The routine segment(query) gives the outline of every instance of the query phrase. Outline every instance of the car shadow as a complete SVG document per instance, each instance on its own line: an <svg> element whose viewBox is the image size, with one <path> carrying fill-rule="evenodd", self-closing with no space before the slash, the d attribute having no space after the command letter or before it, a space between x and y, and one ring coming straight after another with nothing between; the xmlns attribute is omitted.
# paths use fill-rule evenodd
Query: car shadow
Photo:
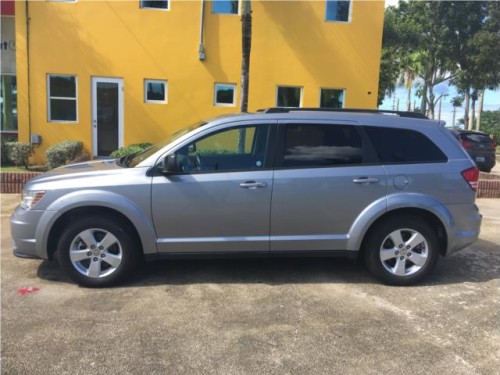
<svg viewBox="0 0 500 375"><path fill-rule="evenodd" d="M176 259L159 261L142 264L130 279L118 287L138 287L160 285L179 285L212 283L217 284L259 284L278 285L285 284L318 283L369 284L379 283L361 263L345 258L330 257L314 258L266 258L206 259ZM500 252L496 244L479 239L475 244L448 257L440 259L435 271L419 285L424 286L454 284L469 282L485 282L500 278ZM37 274L41 279L66 283L72 282L59 267L56 262L43 261L40 265Z"/></svg>

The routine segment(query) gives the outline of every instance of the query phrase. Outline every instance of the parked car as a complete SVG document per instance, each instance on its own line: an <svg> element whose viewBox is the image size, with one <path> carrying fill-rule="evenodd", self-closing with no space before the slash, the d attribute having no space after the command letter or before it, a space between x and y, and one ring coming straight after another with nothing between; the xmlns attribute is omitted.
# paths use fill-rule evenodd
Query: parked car
<svg viewBox="0 0 500 375"><path fill-rule="evenodd" d="M156 145L135 156L113 160L97 161L64 166L33 179L25 185L21 203L10 218L15 256L56 260L75 283L91 287L107 286L118 283L131 274L140 261L166 258L237 254L265 256L294 255L314 256L337 255L361 257L374 275L388 284L407 285L418 282L431 272L440 256L448 255L472 243L479 235L481 216L475 203L479 170L442 123L400 112L391 115L346 111L320 111L292 109L270 109L260 113L225 116L184 129L164 143Z"/></svg>
<svg viewBox="0 0 500 375"><path fill-rule="evenodd" d="M471 157L481 171L487 172L489 173L496 163L496 158L495 156L497 143L487 134L479 131L459 130L451 130L452 133Z"/></svg>

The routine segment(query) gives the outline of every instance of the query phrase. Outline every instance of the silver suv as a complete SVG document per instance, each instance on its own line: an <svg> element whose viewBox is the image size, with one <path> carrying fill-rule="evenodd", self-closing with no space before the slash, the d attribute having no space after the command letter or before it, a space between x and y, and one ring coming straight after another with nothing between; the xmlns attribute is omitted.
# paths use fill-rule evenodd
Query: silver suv
<svg viewBox="0 0 500 375"><path fill-rule="evenodd" d="M107 286L124 280L141 260L212 254L281 255L299 254L308 256L339 255L360 256L374 275L388 284L408 285L419 281L433 269L440 255L447 255L468 245L478 238L482 216L474 202L479 172L471 159L442 123L400 112L389 115L376 112L271 109L255 114L241 114L222 117L194 125L175 134L165 143L156 145L137 155L116 160L96 161L64 166L33 179L25 185L21 204L10 219L15 256L56 260L75 283L90 287Z"/></svg>

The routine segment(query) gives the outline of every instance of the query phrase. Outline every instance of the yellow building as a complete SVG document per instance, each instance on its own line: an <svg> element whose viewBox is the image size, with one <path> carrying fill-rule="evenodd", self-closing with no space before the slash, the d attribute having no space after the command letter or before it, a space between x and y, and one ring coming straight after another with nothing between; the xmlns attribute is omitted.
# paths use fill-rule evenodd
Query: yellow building
<svg viewBox="0 0 500 375"><path fill-rule="evenodd" d="M241 1L138 1L60 1L16 1L17 87L19 141L39 143L36 148L36 160L42 161L47 147L65 140L81 140L91 156L104 156L121 146L144 142L155 143L188 124L211 117L239 111L241 64ZM264 1L252 0L252 43L250 73L249 111L275 106L376 108L384 6L384 1Z"/></svg>

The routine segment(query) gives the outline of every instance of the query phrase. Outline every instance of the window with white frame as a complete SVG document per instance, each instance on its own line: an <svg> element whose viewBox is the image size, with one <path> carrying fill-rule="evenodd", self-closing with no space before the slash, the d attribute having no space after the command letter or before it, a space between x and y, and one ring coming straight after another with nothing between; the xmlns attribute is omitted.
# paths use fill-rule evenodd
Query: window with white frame
<svg viewBox="0 0 500 375"><path fill-rule="evenodd" d="M320 108L344 108L344 96L345 98L344 90L340 89L333 89L325 88L321 89L320 98Z"/></svg>
<svg viewBox="0 0 500 375"><path fill-rule="evenodd" d="M276 94L276 107L300 107L302 100L302 87L296 86L278 86Z"/></svg>
<svg viewBox="0 0 500 375"><path fill-rule="evenodd" d="M238 14L239 12L239 0L213 0L212 3L212 13L215 14Z"/></svg>
<svg viewBox="0 0 500 375"><path fill-rule="evenodd" d="M169 1L167 0L140 0L140 8L145 9L159 9L168 10L169 8Z"/></svg>
<svg viewBox="0 0 500 375"><path fill-rule="evenodd" d="M236 102L236 84L224 83L216 83L214 91L214 105L219 106L235 106Z"/></svg>
<svg viewBox="0 0 500 375"><path fill-rule="evenodd" d="M144 99L145 103L167 103L167 91L168 85L166 80L162 80L144 79Z"/></svg>
<svg viewBox="0 0 500 375"><path fill-rule="evenodd" d="M350 20L351 4L351 0L326 0L326 4L325 17L326 21L343 22L349 22Z"/></svg>
<svg viewBox="0 0 500 375"><path fill-rule="evenodd" d="M62 75L48 74L47 79L48 116L48 122L77 122L77 76L73 75Z"/></svg>

